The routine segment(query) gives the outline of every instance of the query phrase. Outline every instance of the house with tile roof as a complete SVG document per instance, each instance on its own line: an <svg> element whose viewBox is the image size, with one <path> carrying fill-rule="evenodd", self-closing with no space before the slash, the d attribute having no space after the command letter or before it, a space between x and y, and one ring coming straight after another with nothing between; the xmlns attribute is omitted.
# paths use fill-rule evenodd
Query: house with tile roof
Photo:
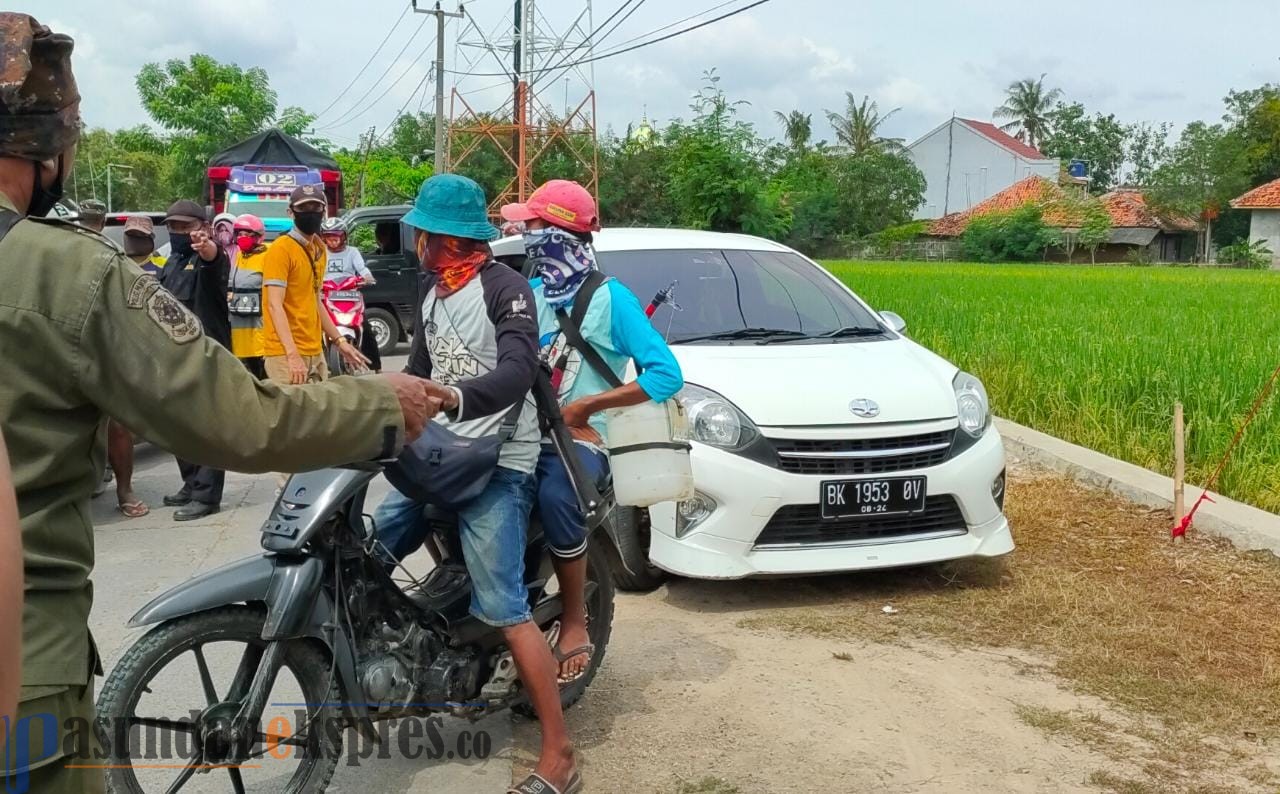
<svg viewBox="0 0 1280 794"><path fill-rule="evenodd" d="M1255 188L1230 202L1233 208L1251 211L1250 240L1263 242L1273 253L1272 268L1280 268L1280 178Z"/></svg>
<svg viewBox="0 0 1280 794"><path fill-rule="evenodd" d="M916 219L933 219L970 209L1032 175L1057 182L1061 167L1058 158L1049 158L1033 147L1003 131L993 123L953 117L908 146L907 153L926 178L925 200L915 213Z"/></svg>
<svg viewBox="0 0 1280 794"><path fill-rule="evenodd" d="M1098 198L1113 222L1109 239L1096 253L1098 262L1124 262L1141 251L1148 260L1170 262L1191 261L1197 250L1198 225L1194 219L1160 211L1152 207L1140 190L1122 189L1110 192ZM1035 204L1041 208L1044 222L1069 234L1079 230L1082 221L1072 203L1070 192L1081 188L1063 185L1040 176L1031 176L964 211L949 214L930 223L926 231L926 236L943 239L960 237L972 219L980 216L1011 211L1027 204Z"/></svg>

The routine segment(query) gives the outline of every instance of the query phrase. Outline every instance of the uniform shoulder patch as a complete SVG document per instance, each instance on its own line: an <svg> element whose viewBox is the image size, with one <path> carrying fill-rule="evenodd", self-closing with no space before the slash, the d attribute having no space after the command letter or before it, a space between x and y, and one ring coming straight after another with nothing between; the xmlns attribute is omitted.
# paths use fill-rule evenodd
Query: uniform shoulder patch
<svg viewBox="0 0 1280 794"><path fill-rule="evenodd" d="M168 336L177 344L188 344L201 336L201 326L196 317L169 292L163 289L154 289L144 300L148 316L165 331Z"/></svg>
<svg viewBox="0 0 1280 794"><path fill-rule="evenodd" d="M128 293L126 301L128 308L135 309L142 309L146 304L146 299L151 292L160 288L159 282L153 275L145 273L136 277Z"/></svg>

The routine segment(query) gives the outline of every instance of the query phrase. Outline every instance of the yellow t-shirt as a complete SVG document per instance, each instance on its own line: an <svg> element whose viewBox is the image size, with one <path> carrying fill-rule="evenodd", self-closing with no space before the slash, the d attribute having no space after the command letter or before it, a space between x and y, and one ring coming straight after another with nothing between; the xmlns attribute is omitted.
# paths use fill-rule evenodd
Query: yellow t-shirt
<svg viewBox="0 0 1280 794"><path fill-rule="evenodd" d="M231 312L231 348L233 355L239 358L254 358L264 356L264 318L267 313L265 293L263 289L263 271L267 253L264 249L256 253L248 255L238 252L232 267L230 286L233 293L243 290L255 290L258 297L260 313L256 316L244 315ZM229 304L235 298L229 297Z"/></svg>
<svg viewBox="0 0 1280 794"><path fill-rule="evenodd" d="M286 233L277 238L263 255L264 302L263 311L263 348L265 356L284 356L286 352L276 331L269 307L266 288L273 286L285 286L284 307L293 340L299 354L303 356L317 356L323 352L323 331L319 314L319 296L326 259L323 243L315 239L308 243L306 252L297 239Z"/></svg>

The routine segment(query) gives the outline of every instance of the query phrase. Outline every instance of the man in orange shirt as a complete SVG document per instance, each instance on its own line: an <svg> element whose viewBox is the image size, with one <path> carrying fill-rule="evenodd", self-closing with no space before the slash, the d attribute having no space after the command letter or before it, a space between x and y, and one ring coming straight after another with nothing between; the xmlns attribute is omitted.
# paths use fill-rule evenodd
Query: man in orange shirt
<svg viewBox="0 0 1280 794"><path fill-rule="evenodd" d="M263 329L264 367L268 378L281 383L299 384L326 380L328 373L323 354L323 339L339 345L341 356L355 367L365 367L369 361L337 331L321 302L321 288L327 257L325 246L318 236L325 215L326 199L322 186L304 185L295 189L291 195L289 212L295 226L275 241L267 251L263 268L263 280L267 305Z"/></svg>

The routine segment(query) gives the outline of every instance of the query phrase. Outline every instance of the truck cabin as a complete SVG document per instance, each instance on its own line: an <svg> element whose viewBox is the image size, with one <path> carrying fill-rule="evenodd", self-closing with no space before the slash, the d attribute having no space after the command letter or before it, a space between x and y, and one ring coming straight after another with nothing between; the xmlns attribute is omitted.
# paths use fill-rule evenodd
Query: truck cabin
<svg viewBox="0 0 1280 794"><path fill-rule="evenodd" d="M234 215L253 214L262 219L267 229L268 237L275 237L291 228L292 224L288 214L288 197L296 187L309 184L323 185L328 201L328 213L332 218L339 215L342 202L342 181L340 172L324 169L315 169L300 165L264 165L251 164L240 166L213 166L208 169L209 201L215 214L226 211Z"/></svg>

